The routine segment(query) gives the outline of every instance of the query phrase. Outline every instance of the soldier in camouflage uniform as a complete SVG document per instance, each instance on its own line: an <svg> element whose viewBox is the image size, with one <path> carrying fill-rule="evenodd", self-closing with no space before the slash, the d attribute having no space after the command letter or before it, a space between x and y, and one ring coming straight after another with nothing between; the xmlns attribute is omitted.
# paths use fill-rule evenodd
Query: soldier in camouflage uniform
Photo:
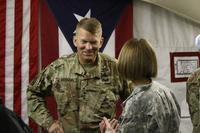
<svg viewBox="0 0 200 133"><path fill-rule="evenodd" d="M119 97L123 98L127 95L128 97L127 85L119 76L116 66L116 59L110 57L104 54L98 52L103 43L102 30L100 22L94 18L84 18L77 24L76 33L73 39L74 44L77 48L77 53L72 54L58 59L45 68L30 84L27 91L28 105L28 115L37 123L44 128L50 133L98 133L99 129L98 125L104 115L111 118L115 116L115 105L116 101ZM58 120L54 120L47 109L45 103L45 96L49 96L53 95L57 104L58 115Z"/></svg>
<svg viewBox="0 0 200 133"><path fill-rule="evenodd" d="M116 123L111 121L110 124L106 117L100 124L101 131L102 133L106 129L105 133L113 133L117 132L122 133L179 133L180 117L180 108L175 97L171 91L166 87L162 85L155 81L151 81L153 77L156 77L157 73L157 62L155 53L150 45L146 40L142 39L139 40L135 39L131 39L126 42L122 49L120 53L118 65L119 72L121 76L127 79L132 81L132 94L123 102L124 106L122 114L119 121L119 129L117 129ZM115 125L113 128L113 123Z"/></svg>
<svg viewBox="0 0 200 133"><path fill-rule="evenodd" d="M198 69L192 74L191 75L188 79L186 85L186 90L187 88L186 95L186 100L188 104L189 108L189 110L193 126L193 133L200 133L200 68Z"/></svg>

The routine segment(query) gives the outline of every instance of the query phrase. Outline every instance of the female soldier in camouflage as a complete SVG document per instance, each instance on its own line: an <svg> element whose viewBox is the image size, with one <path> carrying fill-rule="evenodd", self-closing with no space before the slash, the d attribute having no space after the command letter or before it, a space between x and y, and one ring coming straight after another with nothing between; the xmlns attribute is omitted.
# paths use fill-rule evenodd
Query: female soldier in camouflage
<svg viewBox="0 0 200 133"><path fill-rule="evenodd" d="M126 42L122 49L120 53L118 64L118 69L120 74L125 78L132 81L132 93L123 103L124 107L123 112L119 121L119 128L116 132L118 126L115 121L111 120L110 124L107 118L104 118L100 124L101 132L103 132L106 127L106 133L110 132L113 133L117 132L124 133L178 133L179 129L180 121L180 109L178 104L174 96L170 90L166 87L152 80L153 77L156 77L157 73L157 62L155 53L150 45L146 40L142 39L139 40L135 39L131 39Z"/></svg>

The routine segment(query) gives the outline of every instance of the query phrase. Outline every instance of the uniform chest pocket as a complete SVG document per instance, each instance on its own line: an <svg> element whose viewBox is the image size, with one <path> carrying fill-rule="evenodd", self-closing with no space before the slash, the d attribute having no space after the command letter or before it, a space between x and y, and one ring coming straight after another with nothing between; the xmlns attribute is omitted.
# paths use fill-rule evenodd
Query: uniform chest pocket
<svg viewBox="0 0 200 133"><path fill-rule="evenodd" d="M109 118L114 116L115 114L116 105L117 97L114 93L114 92L109 89L107 90L105 90L102 94L103 99L102 100L102 101L98 103L100 104L95 107L99 108L97 110L99 114L103 114L105 116Z"/></svg>
<svg viewBox="0 0 200 133"><path fill-rule="evenodd" d="M77 110L76 102L78 98L77 98L76 81L72 79L64 78L58 78L60 79L56 79L53 85L52 92L53 90L55 100L56 100L57 105L57 109L60 114L61 115L65 115L67 111Z"/></svg>
<svg viewBox="0 0 200 133"><path fill-rule="evenodd" d="M112 117L115 112L115 107L116 97L113 92L110 86L98 85L95 86L89 86L82 92L80 106L80 115L83 120L88 121L93 121L97 119L99 120L100 118L101 117L106 116L110 118L111 115ZM98 116L99 118L97 118Z"/></svg>

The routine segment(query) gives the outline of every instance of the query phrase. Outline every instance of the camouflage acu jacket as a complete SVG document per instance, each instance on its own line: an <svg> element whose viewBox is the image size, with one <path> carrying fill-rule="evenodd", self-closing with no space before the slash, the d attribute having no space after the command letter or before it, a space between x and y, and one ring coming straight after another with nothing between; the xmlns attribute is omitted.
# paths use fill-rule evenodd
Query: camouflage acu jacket
<svg viewBox="0 0 200 133"><path fill-rule="evenodd" d="M180 121L180 108L174 96L170 91L169 89L162 85L158 83L153 81L152 83L147 85L139 86L134 87L134 89L132 93L123 103L125 106L122 115L120 119L120 133L178 133L179 129Z"/></svg>
<svg viewBox="0 0 200 133"><path fill-rule="evenodd" d="M52 123L53 119L46 107L45 102L45 96L53 95L55 98L57 104L57 108L59 116L59 119L62 123L65 133L77 133L81 132L94 133L98 132L99 128L98 124L99 124L103 116L110 118L114 117L115 113L115 103L119 96L124 97L122 96L128 95L128 91L126 95L127 86L125 81L123 83L119 76L116 66L115 60L103 54L99 53L97 66L87 73L79 63L78 59L77 54L73 54L66 57L62 57L55 61L46 68L38 75L36 79L32 81L28 87L27 91L28 105L28 113L30 117L36 121L36 122L47 130Z"/></svg>
<svg viewBox="0 0 200 133"><path fill-rule="evenodd" d="M186 85L186 90L187 88L186 95L186 100L188 104L189 108L189 110L193 126L193 133L200 133L200 69L197 69L188 79Z"/></svg>

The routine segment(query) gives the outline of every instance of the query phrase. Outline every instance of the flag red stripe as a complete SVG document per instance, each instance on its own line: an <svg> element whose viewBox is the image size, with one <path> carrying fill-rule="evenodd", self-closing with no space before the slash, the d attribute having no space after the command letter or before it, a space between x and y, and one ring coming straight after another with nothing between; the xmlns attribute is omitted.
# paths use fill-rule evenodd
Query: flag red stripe
<svg viewBox="0 0 200 133"><path fill-rule="evenodd" d="M38 62L39 58L38 49L38 41L39 43L38 36L38 25L39 27L38 21L39 1L37 0L29 0L31 1L30 18L30 26L29 24L30 30L30 35L29 40L30 38L29 53L29 81L31 81L38 72L39 66Z"/></svg>
<svg viewBox="0 0 200 133"><path fill-rule="evenodd" d="M41 27L42 31L41 30L42 35L41 39L42 43L42 68L43 68L59 57L59 51L58 30L58 26L54 17L52 13L47 6L46 2L43 0L42 0L41 5L42 9L41 11L42 15L41 19L42 23ZM53 97L48 97L46 98L47 102L47 107L55 119L57 118L57 110L55 101Z"/></svg>
<svg viewBox="0 0 200 133"><path fill-rule="evenodd" d="M43 68L59 57L58 34L58 27L54 17L47 6L47 5L44 0L41 0L41 34L42 34L41 41L42 47L41 45L42 53L42 66Z"/></svg>
<svg viewBox="0 0 200 133"><path fill-rule="evenodd" d="M116 45L115 50L115 57L117 58L121 49L123 45L129 38L133 37L133 5L131 2L125 9L117 25L115 32L115 41ZM122 107L121 106L122 100L120 99L117 103L116 107L117 109L116 116L119 117L122 111Z"/></svg>
<svg viewBox="0 0 200 133"><path fill-rule="evenodd" d="M118 57L120 51L123 45L129 38L133 37L133 5L131 2L125 9L119 21L119 22L116 27L115 34L116 32L115 37L116 46L115 53L115 57Z"/></svg>
<svg viewBox="0 0 200 133"><path fill-rule="evenodd" d="M5 103L5 32L6 28L5 30L6 24L6 0L1 0L0 3L0 28L1 26L0 31L0 97L2 98L2 102Z"/></svg>
<svg viewBox="0 0 200 133"><path fill-rule="evenodd" d="M22 0L18 0L16 1L15 2L15 21L14 28L15 26L14 33L14 102L14 112L16 112L20 117L21 113L21 75L22 77L21 73L22 51L22 20L23 6L23 2Z"/></svg>
<svg viewBox="0 0 200 133"><path fill-rule="evenodd" d="M38 9L39 1L37 0L30 0L31 4L30 3L31 8L30 15L30 26L29 24L30 28L30 35L29 40L30 38L29 53L29 81L31 81L38 72L38 67L39 69L38 62L39 57L38 52L38 13L39 7ZM33 132L34 133L38 133L38 129L36 124L34 123L33 122L33 121L29 119L29 125L31 128Z"/></svg>

